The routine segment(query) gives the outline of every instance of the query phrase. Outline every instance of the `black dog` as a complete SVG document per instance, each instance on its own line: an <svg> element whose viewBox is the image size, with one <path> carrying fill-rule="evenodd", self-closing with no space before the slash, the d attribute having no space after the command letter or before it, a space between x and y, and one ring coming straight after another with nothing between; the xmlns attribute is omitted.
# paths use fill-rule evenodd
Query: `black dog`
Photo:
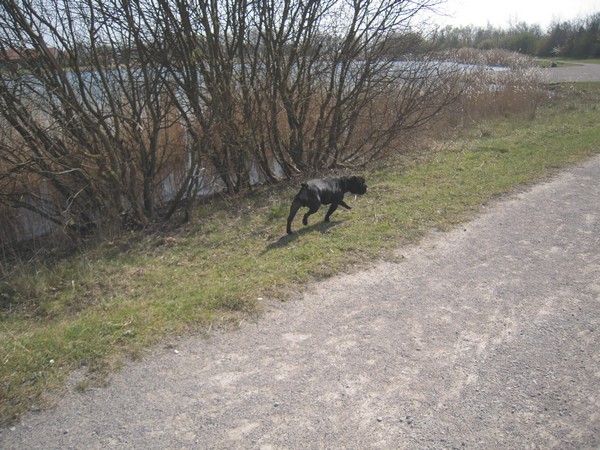
<svg viewBox="0 0 600 450"><path fill-rule="evenodd" d="M363 177L357 176L343 176L338 178L317 179L302 183L300 191L295 197L292 203L287 221L287 233L292 234L291 224L297 212L300 207L308 207L309 211L303 216L303 224L307 225L308 217L319 209L321 205L331 205L325 217L325 222L328 222L331 215L340 205L347 209L352 209L343 200L345 193L349 192L353 194L361 195L367 193L367 186Z"/></svg>

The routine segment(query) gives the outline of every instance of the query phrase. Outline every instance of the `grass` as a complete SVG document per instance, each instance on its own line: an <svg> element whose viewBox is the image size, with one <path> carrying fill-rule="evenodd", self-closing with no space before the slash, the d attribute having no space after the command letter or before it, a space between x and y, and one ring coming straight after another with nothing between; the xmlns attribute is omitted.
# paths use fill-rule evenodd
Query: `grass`
<svg viewBox="0 0 600 450"><path fill-rule="evenodd" d="M175 231L149 234L137 233L105 243L68 259L42 263L19 264L7 270L0 284L0 381L2 385L0 421L11 422L27 409L45 407L49 401L46 394L62 387L71 371L85 367L89 376L75 387L82 390L100 382L127 357L142 357L145 349L170 336L186 333L206 333L211 327L230 326L260 315L263 299L284 300L308 282L366 266L370 261L391 257L397 246L413 243L432 230L446 230L469 219L494 198L550 176L562 167L600 152L600 84L583 84L552 88L552 101L537 111L535 120L521 117L487 121L449 136L448 140L414 154L397 157L370 168L365 174L370 188L366 196L348 199L354 210L336 212L328 225L319 221L325 211L320 211L306 228L301 225L300 215L295 219L293 236L285 236L285 219L298 183L262 188L240 199L216 201L200 206L191 222Z"/></svg>

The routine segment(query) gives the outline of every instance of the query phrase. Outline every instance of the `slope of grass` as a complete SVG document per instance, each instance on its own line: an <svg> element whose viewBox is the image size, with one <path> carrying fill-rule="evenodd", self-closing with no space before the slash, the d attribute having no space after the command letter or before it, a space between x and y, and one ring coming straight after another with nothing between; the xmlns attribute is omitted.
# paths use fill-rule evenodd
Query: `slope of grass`
<svg viewBox="0 0 600 450"><path fill-rule="evenodd" d="M60 387L73 369L87 366L91 380L118 365L124 356L136 357L165 336L191 332L204 332L211 326L234 325L237 321L260 314L261 299L285 300L304 283L363 266L372 260L389 257L397 246L414 242L434 228L444 230L468 219L493 198L549 176L562 167L600 152L599 86L592 84L558 88L553 94L554 100L538 111L535 120L514 118L487 122L461 132L436 148L385 162L365 173L370 189L366 196L348 199L353 211L338 210L328 225L320 221L326 210L320 211L306 228L301 225L300 215L295 219L293 236L285 236L285 218L297 185L263 188L239 200L216 201L199 207L189 225L172 232L130 235L59 262L16 265L0 282L2 305L0 320L0 378L2 385L0 416L2 422L13 420L27 408L44 406L44 392Z"/></svg>

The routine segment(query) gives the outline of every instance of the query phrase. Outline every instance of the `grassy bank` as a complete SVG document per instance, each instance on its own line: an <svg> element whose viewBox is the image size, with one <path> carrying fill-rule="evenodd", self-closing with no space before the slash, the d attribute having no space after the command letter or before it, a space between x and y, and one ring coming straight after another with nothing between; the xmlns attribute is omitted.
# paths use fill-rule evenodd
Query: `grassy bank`
<svg viewBox="0 0 600 450"><path fill-rule="evenodd" d="M383 163L365 173L370 188L366 197L348 199L353 211L338 210L329 225L319 222L326 210L318 212L308 227L302 227L300 215L295 219L293 236L285 236L285 218L298 185L263 188L242 199L215 202L200 206L190 224L171 232L135 234L104 244L67 260L51 263L19 264L7 270L0 286L2 300L0 339L1 421L10 421L29 407L44 407L46 399L43 393L60 387L72 370L86 366L90 378L78 386L83 389L120 363L122 358L143 356L143 349L170 335L207 331L210 327L235 325L239 321L260 314L262 301L284 300L306 282L365 266L374 259L389 257L397 246L414 242L433 229L447 229L470 218L491 199L553 174L562 167L600 152L600 85L590 84L556 88L549 92L552 100L538 110L535 118L511 118L486 122L456 133L447 140L414 154Z"/></svg>

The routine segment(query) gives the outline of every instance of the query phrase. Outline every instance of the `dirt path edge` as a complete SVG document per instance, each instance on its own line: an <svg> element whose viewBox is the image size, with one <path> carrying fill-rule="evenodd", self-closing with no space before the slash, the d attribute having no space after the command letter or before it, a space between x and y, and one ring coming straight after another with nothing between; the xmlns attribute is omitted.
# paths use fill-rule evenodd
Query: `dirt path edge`
<svg viewBox="0 0 600 450"><path fill-rule="evenodd" d="M600 157L596 157L550 181L497 203L478 218L449 233L434 234L418 246L400 249L401 263L383 262L364 272L339 276L310 287L302 300L282 304L272 303L266 319L244 324L239 331L183 339L174 347L156 349L143 362L133 363L115 376L108 388L68 393L54 410L29 414L17 425L0 432L0 448L229 448L599 448L600 436Z"/></svg>

